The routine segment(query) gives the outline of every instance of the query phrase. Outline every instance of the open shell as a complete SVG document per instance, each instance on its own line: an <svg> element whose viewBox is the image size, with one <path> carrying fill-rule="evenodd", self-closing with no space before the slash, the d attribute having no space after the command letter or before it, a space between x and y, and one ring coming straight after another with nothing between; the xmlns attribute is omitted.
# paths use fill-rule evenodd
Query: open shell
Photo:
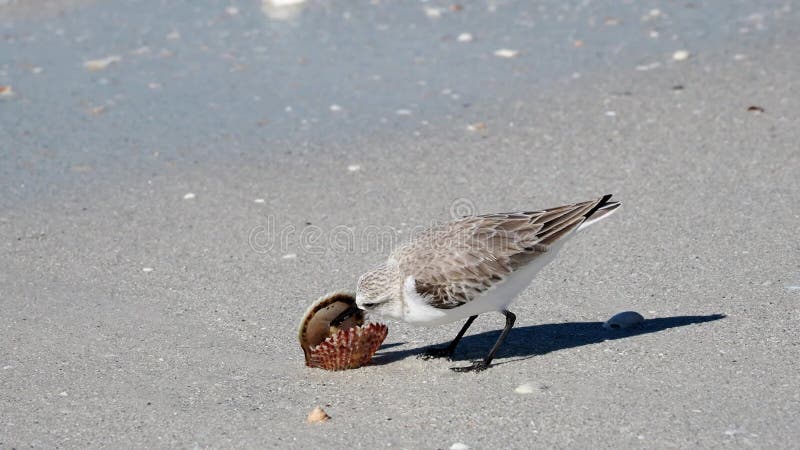
<svg viewBox="0 0 800 450"><path fill-rule="evenodd" d="M356 308L355 298L352 294L339 292L323 296L309 307L301 322L298 334L299 341L305 355L306 365L310 367L317 367L329 370L341 370L357 368L369 363L388 333L388 329L385 325L376 323L364 324L364 313Z"/></svg>

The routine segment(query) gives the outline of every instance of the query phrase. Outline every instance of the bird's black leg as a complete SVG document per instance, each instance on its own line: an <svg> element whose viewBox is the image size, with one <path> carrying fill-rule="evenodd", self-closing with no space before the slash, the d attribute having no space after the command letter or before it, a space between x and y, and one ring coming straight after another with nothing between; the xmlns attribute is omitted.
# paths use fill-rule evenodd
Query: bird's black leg
<svg viewBox="0 0 800 450"><path fill-rule="evenodd" d="M450 369L457 372L468 372L473 371L478 372L487 369L490 365L496 353L504 341L514 324L516 317L514 314L506 310L502 311L506 318L506 324L504 329L496 342L488 354L480 361L478 361L469 366L463 367L456 367Z"/></svg>
<svg viewBox="0 0 800 450"><path fill-rule="evenodd" d="M455 338L447 347L430 349L420 356L423 359L428 359L446 357L449 359L453 354L459 342L472 323L477 318L477 314L473 316L469 317Z"/></svg>

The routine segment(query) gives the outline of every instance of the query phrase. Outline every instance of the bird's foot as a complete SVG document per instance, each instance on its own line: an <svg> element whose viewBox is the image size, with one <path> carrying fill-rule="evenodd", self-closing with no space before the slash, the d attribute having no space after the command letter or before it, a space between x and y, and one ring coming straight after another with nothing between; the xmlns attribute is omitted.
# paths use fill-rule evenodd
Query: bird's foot
<svg viewBox="0 0 800 450"><path fill-rule="evenodd" d="M470 372L479 372L485 370L490 367L490 364L483 360L474 362L470 366L460 367L451 367L450 369L455 372L463 373Z"/></svg>
<svg viewBox="0 0 800 450"><path fill-rule="evenodd" d="M432 348L427 350L422 354L418 356L421 359L426 360L438 358L444 358L451 359L453 352L449 347L445 347L441 348Z"/></svg>

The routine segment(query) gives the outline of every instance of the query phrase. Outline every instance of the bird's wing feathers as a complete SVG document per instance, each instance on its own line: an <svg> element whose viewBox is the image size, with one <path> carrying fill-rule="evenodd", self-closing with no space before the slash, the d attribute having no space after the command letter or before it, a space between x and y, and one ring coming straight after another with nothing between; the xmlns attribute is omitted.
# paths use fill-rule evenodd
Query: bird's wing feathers
<svg viewBox="0 0 800 450"><path fill-rule="evenodd" d="M548 251L550 245L578 228L601 202L608 201L605 197L601 199L538 211L491 214L460 219L426 231L414 240L396 250L391 257L398 264L403 277L413 276L417 292L433 307L443 309L454 308L469 302L506 279L511 273Z"/></svg>

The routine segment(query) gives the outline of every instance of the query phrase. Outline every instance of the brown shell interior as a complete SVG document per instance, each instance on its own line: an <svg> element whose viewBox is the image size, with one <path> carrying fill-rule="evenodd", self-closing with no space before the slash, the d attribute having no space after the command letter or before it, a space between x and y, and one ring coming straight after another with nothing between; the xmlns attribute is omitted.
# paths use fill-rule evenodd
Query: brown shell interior
<svg viewBox="0 0 800 450"><path fill-rule="evenodd" d="M352 295L344 293L337 293L322 298L313 304L306 313L302 320L299 332L300 345L304 352L307 365L311 359L310 350L324 341L329 337L334 335L339 331L364 324L364 314L360 311L341 321L337 321L347 310L356 305L355 299Z"/></svg>

